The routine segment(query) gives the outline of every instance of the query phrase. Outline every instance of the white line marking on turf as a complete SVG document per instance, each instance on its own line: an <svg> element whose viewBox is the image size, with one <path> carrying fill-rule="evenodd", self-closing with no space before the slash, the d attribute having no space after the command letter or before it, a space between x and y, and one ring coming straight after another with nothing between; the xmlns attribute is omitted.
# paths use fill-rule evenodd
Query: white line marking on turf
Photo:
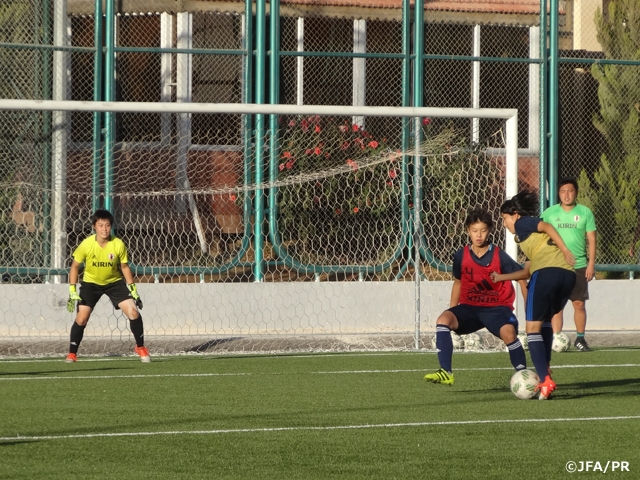
<svg viewBox="0 0 640 480"><path fill-rule="evenodd" d="M120 379L159 378L222 377L251 376L260 376L275 375L279 376L288 375L332 375L355 374L403 373L411 373L424 372L426 369L394 369L392 370L359 370L337 371L295 372L247 373L223 373L163 374L107 375L32 376L22 377L4 377L0 376L0 381L52 380L109 379ZM595 365L554 365L552 369L577 368L605 368L640 367L640 364L611 364ZM512 367L477 367L473 368L459 368L455 371L489 371L512 370ZM72 369L69 374L73 374Z"/></svg>
<svg viewBox="0 0 640 480"><path fill-rule="evenodd" d="M288 432L293 431L322 431L388 428L411 427L446 426L467 425L501 424L530 423L569 422L633 420L639 420L640 416L615 416L612 417L551 418L537 419L514 419L490 420L444 421L377 424L325 426L278 427L264 428L224 429L213 430L141 432L100 433L63 435L29 436L0 437L0 442L17 441L30 441L76 439L125 437L138 436L183 435L206 435L238 433Z"/></svg>

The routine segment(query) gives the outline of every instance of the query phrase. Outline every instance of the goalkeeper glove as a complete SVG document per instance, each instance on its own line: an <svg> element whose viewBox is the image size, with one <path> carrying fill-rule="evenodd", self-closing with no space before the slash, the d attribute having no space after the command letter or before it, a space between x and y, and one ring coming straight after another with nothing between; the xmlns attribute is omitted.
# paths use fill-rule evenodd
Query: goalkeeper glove
<svg viewBox="0 0 640 480"><path fill-rule="evenodd" d="M82 299L81 298L76 291L76 286L74 285L70 285L69 288L69 298L67 304L67 309L70 313L74 311L76 307L76 302L80 301Z"/></svg>
<svg viewBox="0 0 640 480"><path fill-rule="evenodd" d="M128 290L129 288L130 295L133 299L138 309L142 309L143 308L143 304L141 299L137 291L137 287L135 283L134 283L127 285Z"/></svg>

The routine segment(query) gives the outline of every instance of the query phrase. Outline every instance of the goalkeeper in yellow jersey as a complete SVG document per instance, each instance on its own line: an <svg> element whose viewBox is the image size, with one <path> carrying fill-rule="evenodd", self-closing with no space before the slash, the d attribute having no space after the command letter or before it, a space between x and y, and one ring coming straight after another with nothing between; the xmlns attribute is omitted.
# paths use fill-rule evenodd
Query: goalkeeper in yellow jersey
<svg viewBox="0 0 640 480"><path fill-rule="evenodd" d="M131 332L133 333L136 343L135 351L146 364L151 361L148 350L144 345L143 321L139 311L143 307L128 263L127 248L122 240L111 235L111 229L115 219L108 210L98 210L92 215L91 220L95 234L85 238L73 253L73 259L69 276L69 298L67 306L70 313L77 309L75 320L71 328L69 353L66 358L67 363L76 362L78 349L83 337L85 328L94 307L103 295L107 295L116 309L121 309L129 320ZM75 289L79 274L79 267L83 262L85 265L79 293Z"/></svg>

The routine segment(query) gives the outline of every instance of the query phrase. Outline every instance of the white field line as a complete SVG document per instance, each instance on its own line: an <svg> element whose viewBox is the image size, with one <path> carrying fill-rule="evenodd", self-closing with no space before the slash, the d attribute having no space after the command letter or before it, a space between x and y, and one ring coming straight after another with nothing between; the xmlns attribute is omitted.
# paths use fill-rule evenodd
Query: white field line
<svg viewBox="0 0 640 480"><path fill-rule="evenodd" d="M93 380L114 379L166 378L214 377L266 376L303 375L332 375L355 374L378 374L401 373L409 373L424 372L426 369L395 369L383 370L377 369L375 370L320 371L312 372L289 372L285 373L281 372L261 373L219 373L167 374L144 374L122 375L100 375L38 376L14 377L4 377L0 376L0 381L58 380L80 380L89 379ZM595 365L567 365L553 366L554 370L558 369L573 368L629 368L640 367L640 364L617 364ZM474 368L458 368L454 371L487 371L512 370L512 367L478 367ZM74 373L71 369L69 373Z"/></svg>
<svg viewBox="0 0 640 480"><path fill-rule="evenodd" d="M611 417L587 417L565 418L521 419L450 421L421 422L353 425L282 427L234 429L202 430L190 431L129 432L57 435L0 437L0 442L55 440L76 439L147 436L192 435L208 435L242 433L288 432L297 431L322 431L368 429L444 426L497 424L536 423L602 421L640 420L640 416L613 416Z"/></svg>

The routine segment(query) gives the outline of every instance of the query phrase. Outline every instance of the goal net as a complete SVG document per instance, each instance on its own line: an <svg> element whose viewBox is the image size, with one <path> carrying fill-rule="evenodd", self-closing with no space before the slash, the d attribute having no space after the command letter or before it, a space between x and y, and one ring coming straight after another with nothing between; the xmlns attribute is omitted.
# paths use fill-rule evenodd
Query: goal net
<svg viewBox="0 0 640 480"><path fill-rule="evenodd" d="M108 208L115 216L114 234L124 240L144 307L145 340L152 354L431 349L436 319L449 303L452 254L468 241L462 225L469 209L481 205L498 218L500 204L517 190L517 119L515 110L219 104L58 102L6 100L0 107L0 356L65 355L74 314L66 312L68 292L67 275L74 249L92 230L89 217L96 208ZM134 345L126 319L104 296L92 313L79 353L83 355L130 354ZM500 348L500 342L487 335L468 341L468 348ZM515 256L515 245L496 227L492 240Z"/></svg>

